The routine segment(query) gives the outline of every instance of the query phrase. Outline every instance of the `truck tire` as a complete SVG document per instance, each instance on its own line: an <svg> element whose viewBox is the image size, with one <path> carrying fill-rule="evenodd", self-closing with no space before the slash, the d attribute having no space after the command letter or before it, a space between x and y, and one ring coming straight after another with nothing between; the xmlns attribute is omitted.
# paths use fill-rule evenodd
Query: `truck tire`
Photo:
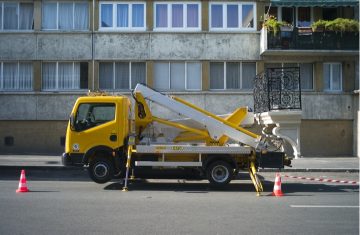
<svg viewBox="0 0 360 235"><path fill-rule="evenodd" d="M104 157L97 157L89 163L88 172L91 179L95 182L101 184L105 183L109 181L113 178L114 172L114 167L112 162L108 159Z"/></svg>
<svg viewBox="0 0 360 235"><path fill-rule="evenodd" d="M207 177L209 181L213 186L218 187L224 186L228 184L231 181L233 177L233 168L228 162L222 161L216 161L212 163L206 168Z"/></svg>

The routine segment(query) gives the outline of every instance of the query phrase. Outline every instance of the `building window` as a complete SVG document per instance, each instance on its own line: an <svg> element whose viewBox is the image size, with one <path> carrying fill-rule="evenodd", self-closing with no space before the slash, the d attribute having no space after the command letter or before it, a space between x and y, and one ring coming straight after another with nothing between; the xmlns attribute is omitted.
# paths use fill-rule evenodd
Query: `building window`
<svg viewBox="0 0 360 235"><path fill-rule="evenodd" d="M338 17L337 10L339 8L333 7L329 7L331 8L321 8L322 10L322 16L323 20L334 20Z"/></svg>
<svg viewBox="0 0 360 235"><path fill-rule="evenodd" d="M71 90L88 89L88 62L42 62L42 88L44 91L61 90Z"/></svg>
<svg viewBox="0 0 360 235"><path fill-rule="evenodd" d="M28 2L30 3L4 2L0 2L0 30L33 30L34 28L34 7L33 3Z"/></svg>
<svg viewBox="0 0 360 235"><path fill-rule="evenodd" d="M135 88L136 84L141 83L146 83L146 62L101 62L99 65L99 89L109 90L113 89L118 90L127 90Z"/></svg>
<svg viewBox="0 0 360 235"><path fill-rule="evenodd" d="M256 62L210 62L210 89L215 90L220 90L241 89L248 90L253 89L253 82L256 75Z"/></svg>
<svg viewBox="0 0 360 235"><path fill-rule="evenodd" d="M341 91L342 89L342 64L340 63L324 63L323 68L324 88L325 91Z"/></svg>
<svg viewBox="0 0 360 235"><path fill-rule="evenodd" d="M230 3L210 3L210 29L213 30L256 30L255 20L256 18L256 7L255 3L245 3L234 2Z"/></svg>
<svg viewBox="0 0 360 235"><path fill-rule="evenodd" d="M312 22L312 8L308 7L298 7L297 10L297 27L310 27Z"/></svg>
<svg viewBox="0 0 360 235"><path fill-rule="evenodd" d="M33 72L33 64L28 62L0 62L0 90L7 91L27 91L32 90Z"/></svg>
<svg viewBox="0 0 360 235"><path fill-rule="evenodd" d="M42 7L42 30L62 30L66 31L73 30L89 30L89 11L88 7L89 7L87 2L70 2L44 1Z"/></svg>
<svg viewBox="0 0 360 235"><path fill-rule="evenodd" d="M300 76L301 90L304 91L310 91L314 89L313 82L314 84L313 75L313 64L311 63L267 63L269 64L265 64L265 69L270 68L277 68L288 67L286 68L293 67L299 67L300 71Z"/></svg>
<svg viewBox="0 0 360 235"><path fill-rule="evenodd" d="M161 31L162 30L187 31L193 31L200 30L200 3L194 2L190 2L186 3L155 3L155 30Z"/></svg>
<svg viewBox="0 0 360 235"><path fill-rule="evenodd" d="M160 90L171 90L175 91L194 90L201 90L201 62L156 62L154 65L154 88Z"/></svg>
<svg viewBox="0 0 360 235"><path fill-rule="evenodd" d="M294 25L294 8L290 7L281 7L281 18L279 18L279 20L285 22L289 24Z"/></svg>
<svg viewBox="0 0 360 235"><path fill-rule="evenodd" d="M127 3L129 2L110 3L112 2L100 2L100 29L103 30L145 30L145 3L139 2Z"/></svg>

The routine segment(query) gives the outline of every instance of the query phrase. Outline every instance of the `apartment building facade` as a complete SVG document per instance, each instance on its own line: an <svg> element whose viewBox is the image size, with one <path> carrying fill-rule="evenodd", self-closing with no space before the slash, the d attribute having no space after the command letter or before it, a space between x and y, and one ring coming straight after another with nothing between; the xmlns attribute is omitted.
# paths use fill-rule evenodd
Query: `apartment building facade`
<svg viewBox="0 0 360 235"><path fill-rule="evenodd" d="M265 14L273 14L280 20L288 21L296 30L296 37L310 35L299 35L298 29L304 30L315 20L340 17L358 19L358 1L332 1L324 6L323 1L292 1L273 0L269 1L152 1L121 1L87 0L81 1L22 0L18 1L0 1L0 153L24 153L59 154L63 151L64 139L68 116L77 97L84 95L90 90L102 90L116 94L130 94L130 90L138 83L144 83L158 90L177 95L210 111L219 114L231 112L238 106L253 106L253 78L267 68L283 66L299 66L302 80L302 102L303 112L301 128L301 148L303 156L359 156L359 107L358 44L347 48L311 48L293 43L293 35L287 42L285 37L279 37L279 45L269 43L271 36L261 28ZM153 107L154 111L170 118L175 116L159 107ZM311 39L303 39L298 38L299 43Z"/></svg>

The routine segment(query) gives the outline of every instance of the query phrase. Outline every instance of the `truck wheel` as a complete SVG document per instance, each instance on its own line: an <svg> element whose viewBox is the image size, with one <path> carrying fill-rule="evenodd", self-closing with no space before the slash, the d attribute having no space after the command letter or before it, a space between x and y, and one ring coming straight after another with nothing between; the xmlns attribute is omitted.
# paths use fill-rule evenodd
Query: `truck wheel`
<svg viewBox="0 0 360 235"><path fill-rule="evenodd" d="M88 169L88 172L91 179L95 182L101 184L105 183L111 180L114 174L114 168L112 162L106 158L102 157L100 158L96 158L90 162Z"/></svg>
<svg viewBox="0 0 360 235"><path fill-rule="evenodd" d="M215 161L208 166L206 170L208 179L213 186L223 186L227 184L232 180L233 176L233 169L230 164L224 161Z"/></svg>

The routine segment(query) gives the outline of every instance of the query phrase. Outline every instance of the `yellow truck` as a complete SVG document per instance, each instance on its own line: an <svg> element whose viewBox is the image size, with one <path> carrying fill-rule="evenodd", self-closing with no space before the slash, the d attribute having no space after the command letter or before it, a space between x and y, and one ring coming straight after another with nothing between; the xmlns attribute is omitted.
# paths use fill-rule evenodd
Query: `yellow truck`
<svg viewBox="0 0 360 235"><path fill-rule="evenodd" d="M262 191L262 185L257 174L258 168L284 168L285 164L290 167L291 161L279 148L274 148L273 141L267 136L258 135L246 129L242 126L246 120L253 119L247 107L238 108L231 114L217 116L190 103L177 97L163 94L141 84L138 84L132 92L132 99L125 96L113 96L101 94L95 94L78 98L71 113L67 129L65 151L62 157L62 161L65 166L83 166L87 167L90 178L97 183L105 183L117 176L125 178L124 190L127 190L127 186L130 170L145 167L153 169L180 168L192 168L208 179L213 186L219 187L228 184L237 174L241 169L248 172L258 193ZM179 119L169 120L154 116L150 108L153 103L163 107L181 116Z"/></svg>

